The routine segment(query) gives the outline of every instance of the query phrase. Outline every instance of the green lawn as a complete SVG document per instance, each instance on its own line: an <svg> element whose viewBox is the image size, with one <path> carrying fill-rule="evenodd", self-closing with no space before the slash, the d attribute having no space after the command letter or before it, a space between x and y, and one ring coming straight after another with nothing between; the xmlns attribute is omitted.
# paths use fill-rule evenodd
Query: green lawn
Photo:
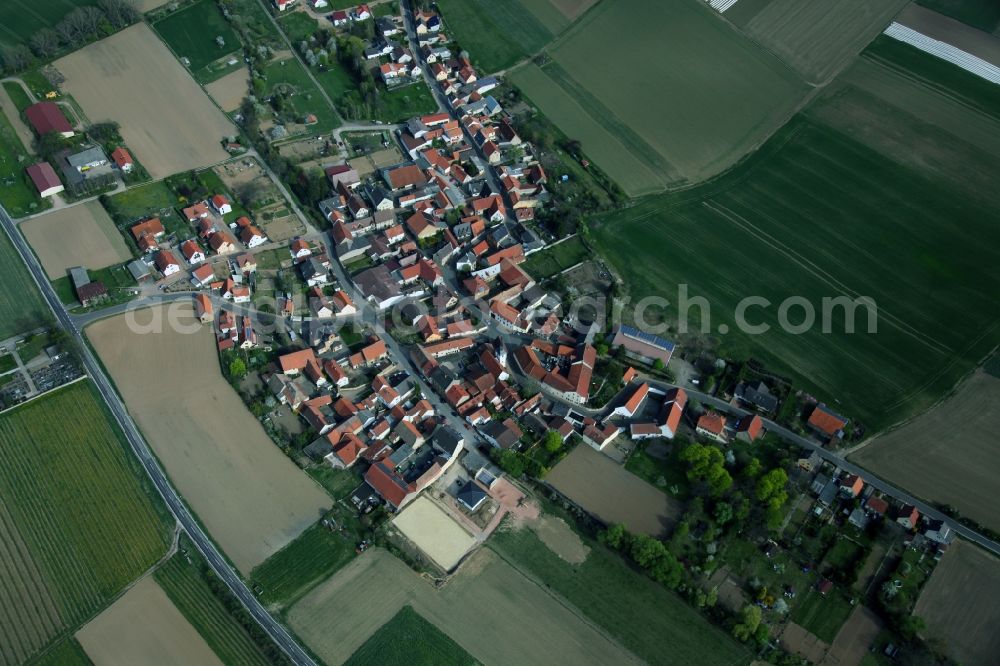
<svg viewBox="0 0 1000 666"><path fill-rule="evenodd" d="M51 314L28 271L6 233L0 231L0 340L35 328L49 320Z"/></svg>
<svg viewBox="0 0 1000 666"><path fill-rule="evenodd" d="M242 64L242 45L239 37L222 14L215 0L201 0L154 23L152 27L179 58L186 58L190 63L189 68L196 80L202 83L211 82L232 70L224 61L219 65L213 66L216 61L230 55ZM217 42L217 37L222 37L225 43L220 47Z"/></svg>
<svg viewBox="0 0 1000 666"><path fill-rule="evenodd" d="M164 181L159 181L132 188L112 196L102 198L102 203L117 224L120 219L126 221L135 221L145 217L162 215L164 211L171 210L179 203L174 195Z"/></svg>
<svg viewBox="0 0 1000 666"><path fill-rule="evenodd" d="M132 289L136 287L136 283L128 269L126 264L119 264L96 270L87 270L91 280L103 282L109 293L108 300L94 307L98 309L133 299ZM69 305L77 302L77 296L69 275L52 280L52 285L62 303Z"/></svg>
<svg viewBox="0 0 1000 666"><path fill-rule="evenodd" d="M351 471L338 469L324 463L308 468L307 473L323 487L334 500L344 499L356 488L360 485L361 479Z"/></svg>
<svg viewBox="0 0 1000 666"><path fill-rule="evenodd" d="M318 123L309 127L309 133L323 133L335 128L341 124L335 111L328 105L302 65L295 57L271 62L264 69L266 80L264 87L266 97L281 92L284 96L284 107L298 122L306 115L311 113L317 116Z"/></svg>
<svg viewBox="0 0 1000 666"><path fill-rule="evenodd" d="M992 0L917 0L917 4L921 5L983 31L992 33L1000 24L1000 4Z"/></svg>
<svg viewBox="0 0 1000 666"><path fill-rule="evenodd" d="M591 551L582 565L571 565L548 549L530 529L497 531L488 543L503 558L573 604L577 611L599 626L624 646L649 663L678 663L708 665L750 663L750 654L724 632L712 624L666 588L630 568L620 556L591 539L582 537Z"/></svg>
<svg viewBox="0 0 1000 666"><path fill-rule="evenodd" d="M996 190L976 185L990 174L1000 175L1000 161L983 146L974 146L901 112L887 113L866 94L842 91L794 120L748 161L722 178L681 193L647 198L630 208L603 216L595 223L594 240L624 280L633 304L651 295L672 301L666 319L679 318L679 287L685 284L689 297L704 297L709 303L710 332L719 334L722 353L737 358L754 357L870 429L879 429L929 407L999 341L1000 304L990 296L1000 291L1000 248L989 242L1000 219L1000 199ZM823 299L869 296L878 307L877 329L870 333L867 310L858 309L854 332L850 332L842 307L828 308L824 326ZM780 305L789 298L804 299L815 315L815 324L805 332L781 329ZM744 312L746 322L769 330L739 329L736 314L744 297L767 298ZM704 311L695 305L686 312L692 328L697 331ZM796 326L803 321L803 305L789 309L786 319ZM865 131L875 146L859 142L852 133ZM851 123L852 113L865 118L863 125Z"/></svg>
<svg viewBox="0 0 1000 666"><path fill-rule="evenodd" d="M400 88L380 91L383 108L379 109L376 115L376 119L391 123L402 122L414 116L428 114L437 111L437 106L432 94L423 79Z"/></svg>
<svg viewBox="0 0 1000 666"><path fill-rule="evenodd" d="M51 206L50 201L39 198L37 190L25 172L26 168L38 161L25 148L7 117L0 111L0 202L14 218L33 213L39 212Z"/></svg>
<svg viewBox="0 0 1000 666"><path fill-rule="evenodd" d="M482 75L505 69L539 51L554 38L554 34L526 8L526 3L516 0L497 2L490 0L438 0L438 5L445 23L445 28L459 43L463 49L469 50L474 64Z"/></svg>
<svg viewBox="0 0 1000 666"><path fill-rule="evenodd" d="M15 663L26 660L67 628L74 628L109 603L128 584L157 561L168 548L171 520L118 430L113 427L93 385L84 380L0 416L0 542L7 545L0 558L4 565L0 580L10 621L0 625L0 646Z"/></svg>
<svg viewBox="0 0 1000 666"><path fill-rule="evenodd" d="M12 81L3 82L3 87L15 105L18 111L22 112L32 103L28 95L20 84Z"/></svg>
<svg viewBox="0 0 1000 666"><path fill-rule="evenodd" d="M317 80L340 111L350 117L356 118L361 115L366 120L378 120L390 123L402 122L416 115L423 115L437 111L437 106L432 94L423 80L398 88L388 90L381 84L377 84L380 102L378 108L361 112L361 98L357 83L349 72L342 65L332 62L325 72L314 71Z"/></svg>
<svg viewBox="0 0 1000 666"><path fill-rule="evenodd" d="M466 666L477 663L474 658L437 627L422 617L410 606L404 606L391 620L381 627L345 662L346 666L414 666L421 665L450 666Z"/></svg>
<svg viewBox="0 0 1000 666"><path fill-rule="evenodd" d="M291 12L279 18L279 24L294 48L298 48L300 41L306 41L317 32L320 27L319 22L304 12Z"/></svg>
<svg viewBox="0 0 1000 666"><path fill-rule="evenodd" d="M17 351L23 363L27 363L43 353L45 347L51 344L51 336L47 333L40 333L23 339L17 345Z"/></svg>
<svg viewBox="0 0 1000 666"><path fill-rule="evenodd" d="M837 587L825 596L819 593L814 587L810 587L804 592L800 592L789 618L828 644L832 642L854 608Z"/></svg>
<svg viewBox="0 0 1000 666"><path fill-rule="evenodd" d="M689 483L685 472L686 464L679 460L678 455L685 445L685 441L653 440L653 442L661 442L670 447L670 453L666 458L654 457L647 452L648 444L640 444L628 458L625 465L626 469L645 481L678 499L683 500L688 497L689 489Z"/></svg>
<svg viewBox="0 0 1000 666"><path fill-rule="evenodd" d="M20 43L27 43L31 36L39 30L46 27L54 27L67 14L77 7L97 4L91 0L51 0L44 2L34 2L30 0L4 0L0 5L0 45L12 45Z"/></svg>
<svg viewBox="0 0 1000 666"><path fill-rule="evenodd" d="M318 523L305 531L293 541L253 570L250 577L252 585L261 587L260 600L267 604L278 604L287 608L314 586L327 578L355 557L355 544Z"/></svg>
<svg viewBox="0 0 1000 666"><path fill-rule="evenodd" d="M262 666L270 663L244 629L233 617L208 586L198 570L197 563L189 564L183 555L177 554L155 572L154 576L157 582L174 604L202 636L218 657L226 664L258 664Z"/></svg>
<svg viewBox="0 0 1000 666"><path fill-rule="evenodd" d="M588 259L592 254L580 236L576 235L555 245L529 255L521 266L531 276L537 281L551 277L564 270Z"/></svg>
<svg viewBox="0 0 1000 666"><path fill-rule="evenodd" d="M0 357L0 373L5 373L9 371L14 369L17 365L12 354L5 354Z"/></svg>

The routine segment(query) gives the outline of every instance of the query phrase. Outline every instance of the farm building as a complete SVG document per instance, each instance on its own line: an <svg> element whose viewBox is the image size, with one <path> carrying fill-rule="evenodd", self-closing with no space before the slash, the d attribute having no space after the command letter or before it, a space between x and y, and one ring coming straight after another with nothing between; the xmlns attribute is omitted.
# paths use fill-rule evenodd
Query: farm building
<svg viewBox="0 0 1000 666"><path fill-rule="evenodd" d="M835 437L839 438L843 436L843 430L849 422L846 418L829 409L825 404L821 403L815 407L808 420L808 426L828 437Z"/></svg>
<svg viewBox="0 0 1000 666"><path fill-rule="evenodd" d="M75 132L58 105L53 102L45 101L31 105L25 109L25 116L38 136L43 136L52 132L57 132L64 137L72 137Z"/></svg>
<svg viewBox="0 0 1000 666"><path fill-rule="evenodd" d="M43 197L49 197L64 191L64 187L51 165L45 161L28 167L26 171L39 193Z"/></svg>
<svg viewBox="0 0 1000 666"><path fill-rule="evenodd" d="M655 335L644 332L628 326L616 325L613 329L612 334L611 347L621 346L631 355L649 363L658 360L662 361L666 366L669 362L675 347L674 343Z"/></svg>

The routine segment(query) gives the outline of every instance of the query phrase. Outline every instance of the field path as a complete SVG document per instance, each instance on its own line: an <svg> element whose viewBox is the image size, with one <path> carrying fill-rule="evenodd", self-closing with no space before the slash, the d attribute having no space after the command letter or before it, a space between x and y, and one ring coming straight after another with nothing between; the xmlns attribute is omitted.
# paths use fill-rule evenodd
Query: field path
<svg viewBox="0 0 1000 666"><path fill-rule="evenodd" d="M19 138L26 148L30 151L34 140L34 135L22 119L18 110L5 88L0 85L0 108L11 124ZM14 78L4 78L0 82L13 82L24 87L22 82L18 79ZM29 92L29 96L33 97Z"/></svg>

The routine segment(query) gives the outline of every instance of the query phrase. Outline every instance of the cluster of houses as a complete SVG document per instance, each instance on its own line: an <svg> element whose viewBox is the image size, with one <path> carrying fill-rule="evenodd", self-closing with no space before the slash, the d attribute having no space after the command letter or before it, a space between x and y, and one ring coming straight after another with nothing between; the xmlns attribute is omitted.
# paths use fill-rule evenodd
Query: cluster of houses
<svg viewBox="0 0 1000 666"><path fill-rule="evenodd" d="M233 213L233 207L225 195L217 194L204 201L195 203L180 210L182 217L192 224L197 237L186 239L173 248L167 242L166 230L159 216L139 221L130 227L130 235L147 260L132 262L129 267L138 282L150 274L141 264L153 267L164 279L179 275L185 268L189 268L191 284L197 288L219 288L223 283L218 280L215 267L208 262L208 256L234 255L241 247L251 250L267 242L269 238L246 216L241 216L227 225L223 216ZM242 285L245 277L257 270L252 254L246 253L229 262L230 280ZM238 290L237 302L249 302L249 287Z"/></svg>
<svg viewBox="0 0 1000 666"><path fill-rule="evenodd" d="M64 181L70 185L71 190L75 192L88 181L96 181L102 185L113 181L116 172L127 175L134 168L134 160L126 148L119 146L112 151L110 159L101 147L96 145L83 145L76 151L66 150L59 154L59 166L63 175L62 180L51 163L44 161L26 167L26 172L41 197L50 197L65 191ZM73 138L77 133L58 104L50 101L43 101L28 106L24 113L28 123L39 138L54 133L64 138Z"/></svg>
<svg viewBox="0 0 1000 666"><path fill-rule="evenodd" d="M939 559L956 536L946 522L924 516L912 505L899 502L882 494L857 474L843 472L838 468L817 470L820 465L819 457L814 455L799 460L799 468L816 474L811 478L810 489L816 499L812 510L816 516L829 516L846 515L848 523L864 531L873 521L892 521L911 534L906 543L914 547L927 547L935 552L935 556Z"/></svg>

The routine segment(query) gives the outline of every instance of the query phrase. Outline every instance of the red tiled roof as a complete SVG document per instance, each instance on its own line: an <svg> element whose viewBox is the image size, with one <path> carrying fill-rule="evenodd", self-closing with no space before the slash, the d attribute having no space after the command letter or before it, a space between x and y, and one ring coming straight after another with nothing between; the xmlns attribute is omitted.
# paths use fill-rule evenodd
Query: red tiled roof
<svg viewBox="0 0 1000 666"><path fill-rule="evenodd" d="M713 413L704 413L698 420L696 428L717 435L721 435L725 426L725 419L721 414Z"/></svg>
<svg viewBox="0 0 1000 666"><path fill-rule="evenodd" d="M134 163L133 159L128 151L123 147L118 147L111 153L111 157L119 168L121 168L127 165Z"/></svg>
<svg viewBox="0 0 1000 666"><path fill-rule="evenodd" d="M315 353L311 348L285 354L279 357L279 363L282 369L282 372L297 371L304 369L309 361L316 361Z"/></svg>
<svg viewBox="0 0 1000 666"><path fill-rule="evenodd" d="M72 127L57 104L49 101L42 101L27 107L24 112L25 116L36 132L40 136L53 132L74 132Z"/></svg>
<svg viewBox="0 0 1000 666"><path fill-rule="evenodd" d="M643 401L647 397L649 390L649 384L644 382L637 387L623 406L629 413L634 415Z"/></svg>
<svg viewBox="0 0 1000 666"><path fill-rule="evenodd" d="M379 495L397 509L409 493L413 492L414 487L408 484L385 463L380 461L370 467L365 475L365 479Z"/></svg>
<svg viewBox="0 0 1000 666"><path fill-rule="evenodd" d="M809 425L826 434L832 436L844 428L847 424L847 420L831 411L824 404L820 403L813 411L808 420Z"/></svg>

